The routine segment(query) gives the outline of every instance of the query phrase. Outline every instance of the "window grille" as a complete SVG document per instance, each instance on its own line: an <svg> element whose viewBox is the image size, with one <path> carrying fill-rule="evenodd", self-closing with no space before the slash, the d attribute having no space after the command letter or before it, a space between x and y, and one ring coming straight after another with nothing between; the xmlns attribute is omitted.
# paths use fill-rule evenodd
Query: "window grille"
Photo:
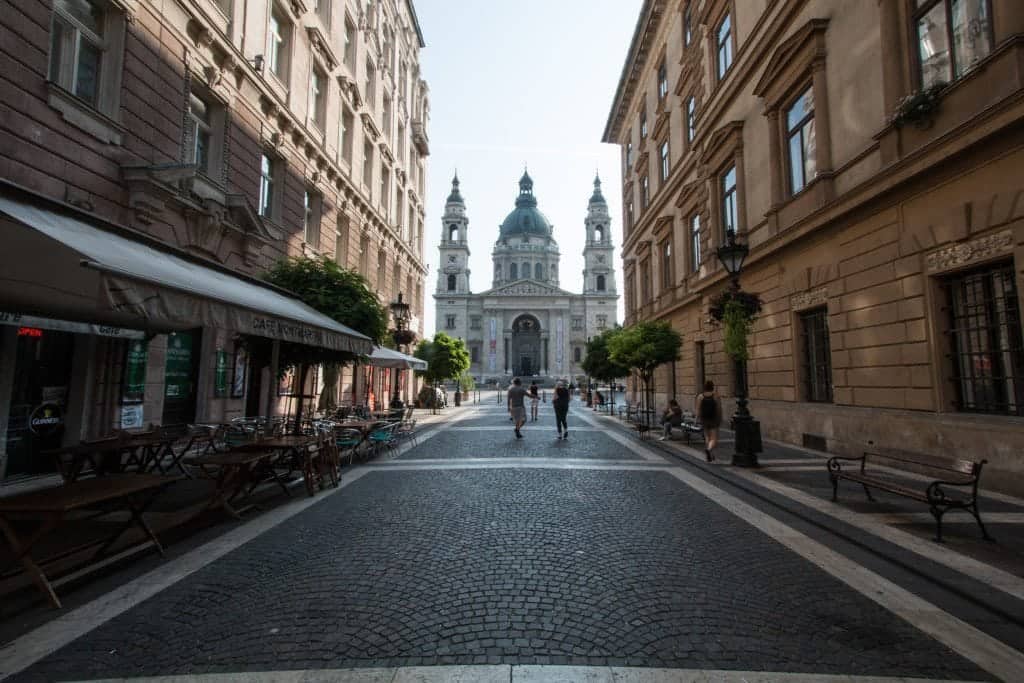
<svg viewBox="0 0 1024 683"><path fill-rule="evenodd" d="M947 333L950 338L953 361L953 381L957 389L956 408L961 411L1017 415L1024 414L1024 387L1021 369L1024 365L1024 356L1014 270L1011 262L947 279L945 283L951 326Z"/></svg>

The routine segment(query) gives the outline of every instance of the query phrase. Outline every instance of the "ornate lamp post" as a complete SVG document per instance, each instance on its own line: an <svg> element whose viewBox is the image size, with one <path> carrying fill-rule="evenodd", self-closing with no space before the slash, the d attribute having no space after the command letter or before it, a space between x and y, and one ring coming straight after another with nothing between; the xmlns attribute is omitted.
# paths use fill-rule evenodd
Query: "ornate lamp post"
<svg viewBox="0 0 1024 683"><path fill-rule="evenodd" d="M747 407L748 401L747 365L745 361L736 359L735 364L735 384L736 410L732 418L731 424L735 437L735 450L732 460L733 465L743 467L759 467L757 453L762 452L762 446L759 422L753 419ZM737 243L734 230L727 233L727 242L717 249L717 257L731 278L731 286L734 292L740 292L739 278L744 261L750 250L746 244Z"/></svg>
<svg viewBox="0 0 1024 683"><path fill-rule="evenodd" d="M411 343L415 337L415 333L407 328L411 317L411 312L409 304L403 301L403 295L399 291L396 301L390 303L389 307L395 322L395 329L391 335L398 350L404 353L403 347ZM394 381L392 393L392 401L399 394L399 375L400 371L396 369L394 375Z"/></svg>

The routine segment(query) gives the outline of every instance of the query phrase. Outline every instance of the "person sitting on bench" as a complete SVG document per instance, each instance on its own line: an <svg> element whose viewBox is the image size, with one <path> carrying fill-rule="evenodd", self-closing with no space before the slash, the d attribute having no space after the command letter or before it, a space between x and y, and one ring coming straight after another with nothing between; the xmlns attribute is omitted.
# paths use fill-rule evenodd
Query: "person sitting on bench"
<svg viewBox="0 0 1024 683"><path fill-rule="evenodd" d="M671 437L672 427L678 427L682 425L683 421L683 411L676 399L671 399L668 404L662 415L661 422L663 430L663 436L659 439L663 442Z"/></svg>

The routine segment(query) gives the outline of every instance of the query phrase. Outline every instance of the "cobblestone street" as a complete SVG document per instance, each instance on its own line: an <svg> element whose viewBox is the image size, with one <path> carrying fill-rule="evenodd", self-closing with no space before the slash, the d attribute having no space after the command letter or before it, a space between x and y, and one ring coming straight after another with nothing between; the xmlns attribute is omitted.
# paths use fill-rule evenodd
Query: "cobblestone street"
<svg viewBox="0 0 1024 683"><path fill-rule="evenodd" d="M748 504L687 471L688 466L576 408L570 416L571 439L558 442L548 412L516 442L505 413L497 404L451 411L457 417L425 432L418 446L345 472L343 488L272 524L259 516L248 525L266 527L235 548L228 539L215 541L193 572L139 578L107 616L90 621L90 604L65 617L64 629L89 621L80 633L12 678L18 681L83 680L146 676L283 671L320 671L324 680L350 680L406 667L485 666L479 670L424 669L437 680L509 679L504 672L530 672L531 680L573 680L581 672L629 672L634 676L702 671L924 678L943 680L992 680L1020 654L1004 646L995 664L971 653L985 651L984 635L933 606L927 618L902 589L843 558L830 560L827 549L777 520L743 521ZM963 630L933 636L952 622ZM61 619L41 629L59 632Z"/></svg>

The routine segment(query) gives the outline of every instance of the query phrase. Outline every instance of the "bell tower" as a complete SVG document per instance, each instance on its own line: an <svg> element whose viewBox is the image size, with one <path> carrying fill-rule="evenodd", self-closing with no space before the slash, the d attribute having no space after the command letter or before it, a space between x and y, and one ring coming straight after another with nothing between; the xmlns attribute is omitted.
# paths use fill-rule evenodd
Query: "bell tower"
<svg viewBox="0 0 1024 683"><path fill-rule="evenodd" d="M468 220L465 203L459 189L460 182L456 173L452 181L452 190L447 199L442 220L442 235L439 247L440 255L440 264L438 270L438 281L435 295L439 297L470 293L469 249L467 240Z"/></svg>
<svg viewBox="0 0 1024 683"><path fill-rule="evenodd" d="M616 289L613 256L614 250L611 238L611 221L607 203L601 192L601 180L595 176L593 193L589 201L587 215L585 220L586 244L583 253L585 262L583 274L584 278L583 294L606 295L612 297L616 296Z"/></svg>

